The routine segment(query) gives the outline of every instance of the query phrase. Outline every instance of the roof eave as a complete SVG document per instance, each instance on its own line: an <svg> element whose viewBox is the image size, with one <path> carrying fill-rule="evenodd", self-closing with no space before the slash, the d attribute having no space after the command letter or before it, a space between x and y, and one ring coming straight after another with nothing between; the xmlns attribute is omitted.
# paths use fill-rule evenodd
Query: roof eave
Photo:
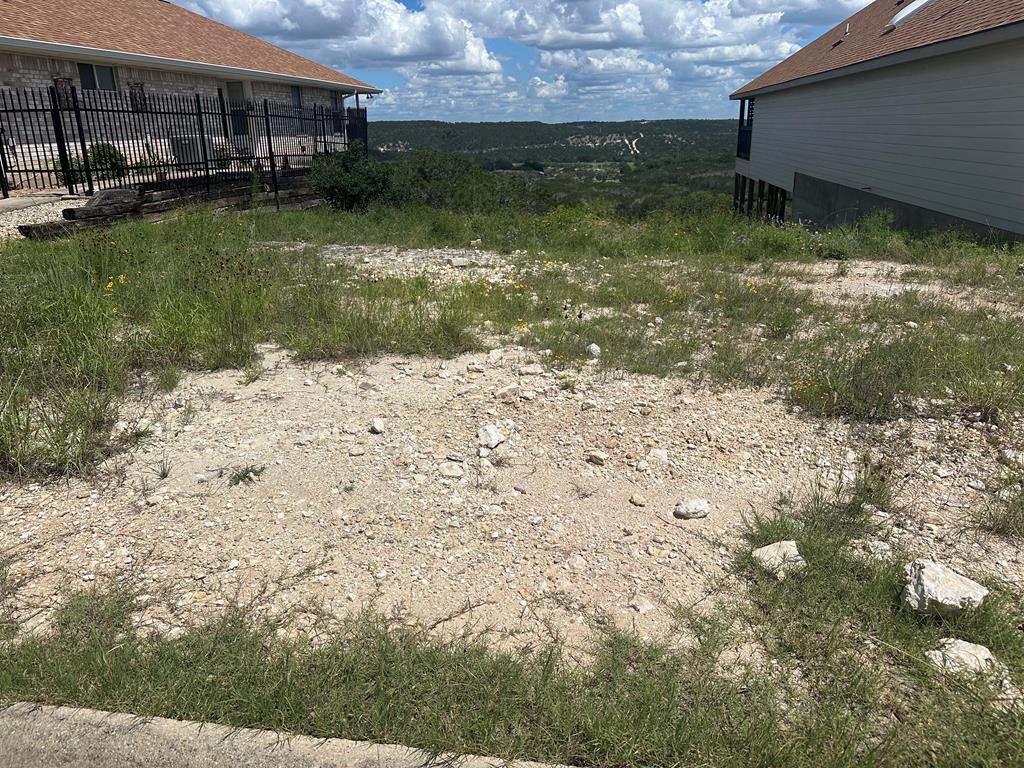
<svg viewBox="0 0 1024 768"><path fill-rule="evenodd" d="M244 79L254 79L291 84L317 86L354 94L380 94L382 89L363 83L344 83L335 81L297 76L252 69L234 67L120 51L6 36L0 36L0 48L37 53L46 53L74 58L128 63L161 68L168 68L186 72Z"/></svg>
<svg viewBox="0 0 1024 768"><path fill-rule="evenodd" d="M925 45L820 73L750 90L745 86L730 95L730 100L746 99L759 95L783 90L901 64L913 61L1008 41L1024 37L1024 22L1017 22L988 30Z"/></svg>

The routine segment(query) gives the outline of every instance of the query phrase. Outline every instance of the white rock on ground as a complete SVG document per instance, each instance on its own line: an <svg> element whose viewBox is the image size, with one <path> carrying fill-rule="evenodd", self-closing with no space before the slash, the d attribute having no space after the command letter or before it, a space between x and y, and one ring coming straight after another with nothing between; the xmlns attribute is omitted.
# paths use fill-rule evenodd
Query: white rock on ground
<svg viewBox="0 0 1024 768"><path fill-rule="evenodd" d="M478 432L478 437L480 445L489 449L494 449L499 445L506 441L507 437L496 424L490 423L481 427Z"/></svg>
<svg viewBox="0 0 1024 768"><path fill-rule="evenodd" d="M806 566L806 562L799 552L796 541L790 540L784 540L756 549L752 553L752 557L761 567L781 580L789 573L800 570Z"/></svg>
<svg viewBox="0 0 1024 768"><path fill-rule="evenodd" d="M676 519L700 519L708 516L711 510L710 503L707 499L701 498L696 498L678 502L675 507L673 514Z"/></svg>
<svg viewBox="0 0 1024 768"><path fill-rule="evenodd" d="M602 351L599 345L592 343L586 347L586 351L589 358L595 360L599 359Z"/></svg>
<svg viewBox="0 0 1024 768"><path fill-rule="evenodd" d="M903 600L906 605L915 611L947 617L955 617L964 611L981 605L988 592L987 588L940 563L925 559L916 559L905 567L906 583L903 594Z"/></svg>
<svg viewBox="0 0 1024 768"><path fill-rule="evenodd" d="M954 674L981 674L1002 671L1002 666L996 660L987 647L958 639L947 638L941 641L938 648L925 653L926 657L937 667L946 672Z"/></svg>
<svg viewBox="0 0 1024 768"><path fill-rule="evenodd" d="M892 555L892 548L889 543L881 540L863 540L857 539L850 542L851 548L856 552L864 555L869 559L883 561L890 559Z"/></svg>
<svg viewBox="0 0 1024 768"><path fill-rule="evenodd" d="M384 420L378 417L371 420L371 424L369 429L370 433L378 435L385 433L386 426Z"/></svg>
<svg viewBox="0 0 1024 768"><path fill-rule="evenodd" d="M647 598L641 594L637 594L630 601L629 606L639 614L644 615L654 610L656 606Z"/></svg>
<svg viewBox="0 0 1024 768"><path fill-rule="evenodd" d="M603 466L608 461L609 456L606 452L599 450L589 450L585 457L586 461L594 465Z"/></svg>

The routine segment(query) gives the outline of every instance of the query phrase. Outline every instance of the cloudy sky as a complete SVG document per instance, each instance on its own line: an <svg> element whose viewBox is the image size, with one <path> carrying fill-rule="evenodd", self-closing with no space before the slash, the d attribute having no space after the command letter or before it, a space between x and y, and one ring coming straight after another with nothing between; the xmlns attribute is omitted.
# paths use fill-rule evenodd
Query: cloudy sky
<svg viewBox="0 0 1024 768"><path fill-rule="evenodd" d="M371 104L374 119L512 120L568 120L732 116L736 109L726 101L728 93L865 4L870 0L421 0L178 0L194 10L264 38L385 89Z"/></svg>

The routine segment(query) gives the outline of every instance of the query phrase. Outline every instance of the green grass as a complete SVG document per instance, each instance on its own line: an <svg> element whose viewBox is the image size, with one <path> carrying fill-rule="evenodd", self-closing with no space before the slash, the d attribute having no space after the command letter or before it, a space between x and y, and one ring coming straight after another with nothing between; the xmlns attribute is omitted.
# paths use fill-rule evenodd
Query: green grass
<svg viewBox="0 0 1024 768"><path fill-rule="evenodd" d="M1013 540L1024 539L1024 471L1011 471L999 481L995 494L975 512L977 525L981 528Z"/></svg>
<svg viewBox="0 0 1024 768"><path fill-rule="evenodd" d="M1024 329L1017 318L961 309L913 293L842 308L823 303L782 274L781 263L813 260L821 249L817 238L797 226L771 227L724 214L677 216L658 210L641 219L622 219L600 204L586 208L558 207L539 214L511 208L492 213L459 213L418 207L374 208L360 214L321 210L279 214L216 215L196 211L163 225L133 222L55 242L10 242L0 251L0 316L7 344L0 346L0 475L42 476L84 472L121 447L110 436L120 403L142 371L162 390L173 391L183 370L229 368L258 372L257 344L274 341L305 359L345 360L388 353L450 356L479 347L482 338L495 336L551 351L558 365L580 364L590 342L602 346L602 367L662 376L688 376L717 385L781 386L793 402L818 415L872 420L905 416L915 400L935 401L995 423L1024 403ZM508 273L501 282L438 283L425 277L381 277L320 259L318 246L328 243L391 243L404 246L466 245L479 237L486 247L508 253ZM878 258L917 258L945 269L956 263L935 248L1004 266L1020 255L1008 246L984 247L944 236L916 239L871 223L830 236L858 259L874 248ZM300 240L310 247L280 247Z"/></svg>
<svg viewBox="0 0 1024 768"><path fill-rule="evenodd" d="M721 594L698 610L678 609L677 643L653 642L598 624L586 653L567 653L557 641L515 650L498 650L485 635L445 637L365 613L324 624L332 629L313 638L290 629L288 617L272 620L253 606L238 606L173 638L138 634L132 620L140 606L125 588L77 593L59 609L49 634L0 639L0 702L36 701L333 737L406 744L433 753L450 751L587 766L850 766L1004 766L1024 763L1024 708L1002 706L988 680L943 676L927 663L923 654L948 635L987 645L1018 682L1024 674L1024 641L1017 627L1023 617L1020 602L996 583L982 607L954 621L921 618L900 606L902 579L898 564L866 560L850 551L851 538L882 535L864 503L891 507L893 495L884 472L873 468L842 494L819 494L800 504L782 501L775 512L753 519L735 570L750 585L746 593ZM761 572L750 559L751 548L785 538L795 538L808 566L781 582ZM748 657L733 653L737 647L752 649Z"/></svg>
<svg viewBox="0 0 1024 768"><path fill-rule="evenodd" d="M947 636L987 645L1016 682L1024 676L1024 639L1017 627L1023 608L1014 593L997 585L982 607L953 620L920 617L901 604L902 565L914 555L905 554L894 562L869 560L849 547L852 538L885 538L870 512L877 504L892 509L886 481L875 469L844 494L819 493L803 503L781 502L774 514L754 518L748 536L750 548L793 538L807 563L805 570L780 582L759 570L744 552L738 563L752 574L752 622L762 626L766 654L791 675L788 695L805 704L803 727L828 730L835 754L828 764L901 765L1009 765L1024 762L1024 709L993 706L994 684L987 680L942 676L923 655Z"/></svg>

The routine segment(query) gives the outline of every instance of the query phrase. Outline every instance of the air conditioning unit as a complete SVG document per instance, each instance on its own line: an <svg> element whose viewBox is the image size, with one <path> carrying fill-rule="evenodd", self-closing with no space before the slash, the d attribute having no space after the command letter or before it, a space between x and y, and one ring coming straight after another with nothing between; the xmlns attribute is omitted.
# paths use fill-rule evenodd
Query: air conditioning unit
<svg viewBox="0 0 1024 768"><path fill-rule="evenodd" d="M179 169L187 167L198 169L202 167L204 162L204 143L205 145L205 157L208 161L213 159L212 145L209 136L204 136L197 134L180 134L170 136L168 140L172 156Z"/></svg>

